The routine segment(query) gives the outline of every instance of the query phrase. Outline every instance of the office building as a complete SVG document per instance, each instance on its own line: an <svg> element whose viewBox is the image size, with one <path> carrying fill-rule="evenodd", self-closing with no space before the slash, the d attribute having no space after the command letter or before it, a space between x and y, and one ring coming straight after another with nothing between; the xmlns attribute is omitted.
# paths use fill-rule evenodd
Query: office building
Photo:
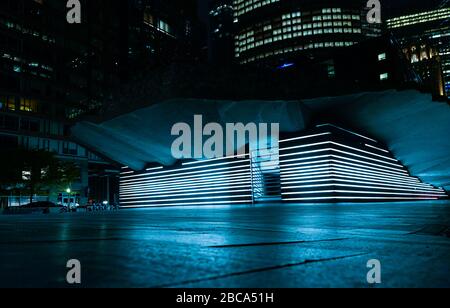
<svg viewBox="0 0 450 308"><path fill-rule="evenodd" d="M442 6L430 11L421 11L407 15L390 18L387 22L387 27L389 31L393 33L400 43L406 56L423 81L436 96L443 96L450 97L450 8L447 1L443 1Z"/></svg>
<svg viewBox="0 0 450 308"><path fill-rule="evenodd" d="M315 56L327 53L331 50L351 46L370 37L378 36L381 30L378 24L368 24L366 2L357 0L334 3L329 1L315 0L299 1L277 0L264 1L234 0L234 21L236 29L235 42L235 57L240 64L257 63L265 63L271 66L282 65L288 62L292 62L298 56Z"/></svg>
<svg viewBox="0 0 450 308"><path fill-rule="evenodd" d="M6 0L0 2L0 147L21 147L29 149L39 149L54 152L58 159L75 162L80 169L80 179L71 188L72 193L79 196L79 203L86 203L88 199L117 201L118 186L115 179L119 169L85 147L71 136L71 126L81 117L101 114L108 106L105 102L115 90L125 83L134 79L139 72L159 65L163 65L183 55L189 55L194 29L195 6L193 1L177 1L170 5L163 1L81 1L81 24L68 24L66 20L67 9L65 1L51 0L42 1L26 0Z"/></svg>

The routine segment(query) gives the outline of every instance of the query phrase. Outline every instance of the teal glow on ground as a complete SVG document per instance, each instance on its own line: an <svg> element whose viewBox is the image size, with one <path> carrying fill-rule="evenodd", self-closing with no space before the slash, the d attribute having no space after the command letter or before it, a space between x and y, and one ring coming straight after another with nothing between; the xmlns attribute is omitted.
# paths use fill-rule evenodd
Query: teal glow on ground
<svg viewBox="0 0 450 308"><path fill-rule="evenodd" d="M450 203L446 201L433 202L321 205L277 205L250 207L236 206L231 207L171 208L124 210L118 212L12 216L0 215L0 287L66 287L66 262L70 259L80 259L82 268L82 287L330 287L370 287L366 281L368 259L379 259L382 266L382 287L450 287Z"/></svg>

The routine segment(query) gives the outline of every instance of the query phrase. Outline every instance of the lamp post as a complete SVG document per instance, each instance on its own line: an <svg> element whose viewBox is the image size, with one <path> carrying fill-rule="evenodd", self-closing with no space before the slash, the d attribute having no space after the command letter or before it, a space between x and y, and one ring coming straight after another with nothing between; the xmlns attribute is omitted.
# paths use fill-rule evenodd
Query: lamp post
<svg viewBox="0 0 450 308"><path fill-rule="evenodd" d="M67 209L69 213L71 209L71 188L67 188L66 191L68 195L68 202Z"/></svg>

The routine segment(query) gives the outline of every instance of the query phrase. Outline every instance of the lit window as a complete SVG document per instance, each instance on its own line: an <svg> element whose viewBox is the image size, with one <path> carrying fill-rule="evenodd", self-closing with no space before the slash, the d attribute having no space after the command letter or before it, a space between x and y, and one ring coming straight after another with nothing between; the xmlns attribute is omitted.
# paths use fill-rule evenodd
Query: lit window
<svg viewBox="0 0 450 308"><path fill-rule="evenodd" d="M37 112L37 102L36 100L20 98L20 111L31 112Z"/></svg>
<svg viewBox="0 0 450 308"><path fill-rule="evenodd" d="M384 74L380 74L380 79L381 81L388 80L389 76L389 74L387 73L382 73Z"/></svg>
<svg viewBox="0 0 450 308"><path fill-rule="evenodd" d="M386 53L382 53L378 55L378 61L381 61L386 60L387 56L386 57Z"/></svg>

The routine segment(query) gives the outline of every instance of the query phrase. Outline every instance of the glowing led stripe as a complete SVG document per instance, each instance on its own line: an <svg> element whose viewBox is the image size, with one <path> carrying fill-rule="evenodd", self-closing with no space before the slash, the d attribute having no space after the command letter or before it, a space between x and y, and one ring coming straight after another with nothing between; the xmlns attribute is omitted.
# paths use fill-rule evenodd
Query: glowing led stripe
<svg viewBox="0 0 450 308"><path fill-rule="evenodd" d="M131 171L127 172L121 172L120 175L133 174L134 172L135 171Z"/></svg>
<svg viewBox="0 0 450 308"><path fill-rule="evenodd" d="M344 179L344 180L348 179L355 180L360 180L363 178L359 177L346 176L340 175L335 174L330 177L328 175L314 176L312 181L310 177L303 178L309 180L301 181L283 181L282 183L282 187L284 190L286 186L292 185L308 183L313 183L318 181L315 180L322 179L329 181L340 180ZM405 183L393 181L390 181L389 184L396 184L404 186L407 185L419 188L426 188L424 189L434 188L430 185L421 183L420 182L416 183ZM385 183L387 182L382 182L378 180L370 179L363 179L367 181L378 182L380 182L376 184Z"/></svg>
<svg viewBox="0 0 450 308"><path fill-rule="evenodd" d="M221 199L226 199L249 198L253 196L249 195L238 195L234 196L232 195L228 195L230 196L204 197L189 198L173 199L154 200L136 201L126 201L123 203L149 203L166 202L170 202L175 201L173 202L184 201L200 200Z"/></svg>
<svg viewBox="0 0 450 308"><path fill-rule="evenodd" d="M362 135L340 127L332 124L323 124L315 126L318 128L328 126L333 127L346 132L357 136L374 142L377 143L378 143L377 141L368 137Z"/></svg>
<svg viewBox="0 0 450 308"><path fill-rule="evenodd" d="M130 167L127 166L123 166L125 167L121 167L121 169L128 169Z"/></svg>
<svg viewBox="0 0 450 308"><path fill-rule="evenodd" d="M329 144L332 142L330 141L326 141L322 142L314 143L311 144L301 145L284 148L282 148L281 147L280 152L285 151L291 150L304 148L316 146Z"/></svg>
<svg viewBox="0 0 450 308"><path fill-rule="evenodd" d="M137 175L131 176L122 177L123 179L141 177L152 175L156 175L163 174L172 173L176 172L183 173L189 170L195 170L219 166L229 165L241 163L247 163L250 161L246 160L240 160L242 161L237 161L222 163L210 165L194 167L184 168L182 168L170 170L158 172L149 173L145 173Z"/></svg>
<svg viewBox="0 0 450 308"><path fill-rule="evenodd" d="M412 177L408 174L404 173L396 173L388 171L383 170L379 171L377 170L373 170L376 168L359 168L352 166L348 166L345 164L332 162L331 165L332 168L337 168L340 170L344 170L353 172L361 172L376 175L386 176L398 178L410 178Z"/></svg>
<svg viewBox="0 0 450 308"><path fill-rule="evenodd" d="M289 147L280 149L280 152L283 151L291 150L317 146L322 145L330 144L342 147L353 150L359 152L371 155L382 158L384 159L393 161L398 162L398 160L385 156L359 149L354 147L348 146L338 143L331 141L323 141L325 142L321 142L303 145Z"/></svg>
<svg viewBox="0 0 450 308"><path fill-rule="evenodd" d="M363 168L368 170L372 170L380 172L387 173L394 175L405 176L409 176L408 172L406 170L402 169L394 169L394 170L390 168L389 169L373 167L360 163L351 163L343 161L333 159L329 160L334 163L339 164L345 165L345 167L350 168L349 166Z"/></svg>
<svg viewBox="0 0 450 308"><path fill-rule="evenodd" d="M181 176L185 174L197 174L208 173L224 171L237 169L240 168L249 168L249 162L247 162L247 165L219 168L202 170L200 171L187 171L192 168L177 169L177 170L168 171L173 174L166 174L164 173L168 173L167 171L163 172L159 172L144 174L141 175L141 177L151 177L154 179L170 178L177 177ZM124 182L129 181L134 179L127 180L127 179L135 176L129 176L127 177L122 177L126 180L121 181ZM199 168L195 167L191 169L204 169L205 169L205 167L201 167ZM145 178L143 179L137 179L140 180L145 180ZM163 175L158 175L161 174L163 173L165 174Z"/></svg>
<svg viewBox="0 0 450 308"><path fill-rule="evenodd" d="M288 170L288 167L306 166L309 165L318 164L327 163L331 161L330 159L325 159L327 160L323 160L308 162L299 163L287 164L281 165L281 162L280 165L280 169L282 166L283 170Z"/></svg>
<svg viewBox="0 0 450 308"><path fill-rule="evenodd" d="M321 174L328 172L330 175L334 173L346 175L352 175L370 178L379 179L384 179L388 181L411 182L420 182L418 179L410 177L405 178L401 177L396 177L384 175L378 175L374 176L374 174L366 172L355 171L351 171L339 168L330 167L328 168L323 168L322 171L317 170L313 172L303 173L305 172L299 172L291 174L287 174L281 173L281 178L296 178L298 177L303 178L307 176Z"/></svg>
<svg viewBox="0 0 450 308"><path fill-rule="evenodd" d="M201 188L189 187L186 188L182 187L167 189L163 189L159 190L155 189L151 190L143 190L121 191L119 196L140 196L149 195L147 196L162 194L174 193L197 192L202 192L206 191L210 192L231 191L240 189L244 189L251 190L251 183L247 183L243 185L223 185L219 187L208 188L208 186L202 187Z"/></svg>
<svg viewBox="0 0 450 308"><path fill-rule="evenodd" d="M381 169L387 169L398 172L406 173L408 172L402 168L404 167L399 168L395 168L381 165L363 161L332 154L327 154L329 155L323 155L311 157L298 158L294 159L284 160L280 161L280 166L282 167L286 166L285 163L292 162L301 161L319 158L333 158L340 159L348 161L355 162L359 164L364 164L364 168L366 165L378 167L376 168ZM309 163L314 163L312 162L306 162Z"/></svg>
<svg viewBox="0 0 450 308"><path fill-rule="evenodd" d="M311 138L318 137L326 135L331 135L331 132L327 132L319 134L318 134L306 136L298 137L289 139L281 140L280 139L279 143L283 143L293 141L306 139Z"/></svg>
<svg viewBox="0 0 450 308"><path fill-rule="evenodd" d="M280 164L280 168L282 168L282 170L288 170L293 168L287 168L289 167L293 167L309 165L325 163L332 163L343 164L351 166L362 167L360 168L370 169L382 172L385 172L393 174L400 174L404 175L408 173L406 170L401 169L387 168L389 169L374 167L370 166L363 163L351 163L338 160L334 159L333 160L330 154L328 160L311 161L311 162L298 163ZM371 165L377 166L379 165L372 164ZM290 161L294 161L296 160L292 160Z"/></svg>
<svg viewBox="0 0 450 308"><path fill-rule="evenodd" d="M205 173L201 174L194 174L187 176L178 177L170 178L156 179L150 178L131 181L125 181L127 182L120 181L121 185L136 184L142 184L172 182L177 183L181 181L194 180L200 180L220 178L227 178L245 175L250 173L249 167L244 169L235 169L228 172L223 171L210 174Z"/></svg>
<svg viewBox="0 0 450 308"><path fill-rule="evenodd" d="M433 189L413 189L399 188L372 186L361 185L341 184L332 183L330 184L321 184L307 185L292 187L295 189L313 188L322 187L341 187L362 188L375 189L384 190L399 191L416 192L435 193L439 193L437 190ZM296 193L291 193L294 194L298 194Z"/></svg>
<svg viewBox="0 0 450 308"><path fill-rule="evenodd" d="M224 184L231 185L235 183L241 183L246 182L250 183L251 179L250 175L240 177L234 178L230 180L225 178L223 179L218 179L203 181L187 181L176 183L166 182L168 183L154 184L145 184L125 186L121 186L121 191L131 190L136 189L160 189L171 188L182 187L186 188L195 187L202 187L216 184L221 181Z"/></svg>
<svg viewBox="0 0 450 308"><path fill-rule="evenodd" d="M285 169L281 169L281 174L285 175L290 174L301 174L307 172L317 171L324 170L337 170L354 172L372 175L378 175L387 177L398 178L410 179L411 176L404 174L394 174L387 172L374 171L374 170L358 168L351 167L334 163L329 163L331 164L321 166L322 169L314 169L312 166L311 169L306 169L305 167L301 169L291 169L293 170Z"/></svg>
<svg viewBox="0 0 450 308"><path fill-rule="evenodd" d="M160 170L164 168L161 166L158 167L148 168L147 167L146 171L149 171Z"/></svg>
<svg viewBox="0 0 450 308"><path fill-rule="evenodd" d="M242 185L251 186L251 181L249 177L246 181L236 181L233 183L205 183L197 185L196 184L188 185L182 185L159 187L147 187L125 188L121 188L120 191L121 194L134 193L141 193L162 192L180 190L190 191L201 190L207 188L211 188L211 190L219 190L224 188L222 187L227 187L231 189Z"/></svg>
<svg viewBox="0 0 450 308"><path fill-rule="evenodd" d="M429 197L431 198L409 197L367 197L345 196L340 196L338 197L316 197L294 198L283 198L283 200L288 201L312 201L317 200L315 201L324 200L437 200L440 198Z"/></svg>
<svg viewBox="0 0 450 308"><path fill-rule="evenodd" d="M243 201L235 200L231 200L229 201L218 201L204 202L176 203L161 204L155 205L137 205L125 206L123 207L130 208L135 208L154 207L175 206L179 206L200 205L215 205L240 204L244 204L251 203L251 200L241 200ZM131 202L125 202L124 204L133 203Z"/></svg>
<svg viewBox="0 0 450 308"><path fill-rule="evenodd" d="M353 183L358 184L370 184L386 186L391 187L400 187L421 188L426 188L430 189L434 188L431 185L425 184L420 183L420 186L419 184L413 185L415 184L395 184L387 183L383 181L369 180L371 181L357 181L334 178L338 176L336 175L331 178L327 179L307 181L298 181L292 184L318 183L321 182L332 182L330 181L337 182ZM299 187L297 186L288 186L284 187L281 187L286 190L291 189L295 189ZM354 179L360 179L358 178L354 177L356 178Z"/></svg>
<svg viewBox="0 0 450 308"><path fill-rule="evenodd" d="M224 179L226 180L213 180L205 181L197 183L196 181L182 183L178 183L172 184L168 182L168 183L148 185L121 186L120 191L124 192L140 190L158 190L173 189L181 187L184 188L200 188L207 187L213 185L217 186L222 185L234 186L238 184L246 184L251 183L250 175L242 178L230 180Z"/></svg>
<svg viewBox="0 0 450 308"><path fill-rule="evenodd" d="M336 171L332 171L328 173L326 172L320 172L321 175L308 176L300 177L289 177L285 182L283 176L282 179L282 184L289 182L289 183L292 182L292 179L302 180L305 179L310 179L328 177L338 176L342 178L371 180L373 181L382 179L381 177L374 177L364 176L356 174L352 176L347 173L340 172ZM405 183L413 184L417 184L417 185L421 184L419 180L415 181L403 181L391 179L383 179L387 182L401 184L407 184Z"/></svg>
<svg viewBox="0 0 450 308"><path fill-rule="evenodd" d="M283 168L281 169L281 173L285 174L292 173L296 173L296 171L309 170L313 170L317 168L321 168L328 167L331 165L328 160L328 162L326 164L322 164L309 166L293 168Z"/></svg>
<svg viewBox="0 0 450 308"><path fill-rule="evenodd" d="M365 144L365 146L378 150L386 153L389 153L389 151L384 149L379 148L368 144Z"/></svg>
<svg viewBox="0 0 450 308"><path fill-rule="evenodd" d="M362 156L362 155L351 153L339 150L332 148L325 148L323 149L315 150L300 152L296 153L292 153L280 155L280 159L282 157L287 157L299 155L303 155L307 154L323 152L330 151L338 152L339 153L353 156L373 161L376 161L381 163L390 165L394 166L398 168L402 168L403 167L399 164L392 163L379 160L374 158Z"/></svg>
<svg viewBox="0 0 450 308"><path fill-rule="evenodd" d="M215 174L211 175L203 174L201 177L197 175L195 176L184 177L180 177L180 179L158 179L154 180L152 179L148 179L145 181L128 182L124 183L120 182L121 186L134 186L156 184L154 185L170 184L189 183L193 181L200 182L212 180L229 180L236 179L247 176L250 176L250 170L237 170L232 173L227 173Z"/></svg>
<svg viewBox="0 0 450 308"><path fill-rule="evenodd" d="M248 166L238 166L234 167L229 167L217 169L188 172L182 172L174 174L168 175L157 176L153 176L150 178L133 179L127 180L121 180L121 183L125 183L138 181L155 180L170 179L182 177L184 178L188 178L188 176L183 176L186 175L190 175L191 178L193 174L198 175L207 173L208 174L214 173L218 174L222 173L226 173L227 171L239 169L245 170L246 169L250 169L250 167Z"/></svg>
<svg viewBox="0 0 450 308"><path fill-rule="evenodd" d="M349 146L334 142L331 142L331 144L332 144L343 147L349 149L350 149L363 153L372 155L378 157L393 161L398 162L398 160L396 159L381 155L367 151L360 149Z"/></svg>
<svg viewBox="0 0 450 308"><path fill-rule="evenodd" d="M174 197L193 196L201 196L210 195L221 194L221 197L226 198L231 197L230 193L247 193L251 191L252 190L247 189L245 190L230 190L226 191L210 192L190 193L176 194L152 194L148 196L126 197L122 197L119 199L124 200L137 200L141 199L150 200L160 198Z"/></svg>
<svg viewBox="0 0 450 308"><path fill-rule="evenodd" d="M361 194L367 194L388 195L409 196L433 197L437 197L440 195L434 194L426 194L404 193L382 192L365 191L361 191L341 190L326 190L322 191L318 190L320 191L292 192L286 192L281 194L284 195L296 195L311 194L332 193L340 193Z"/></svg>
<svg viewBox="0 0 450 308"><path fill-rule="evenodd" d="M240 155L233 156L221 157L212 159L202 160L200 161L186 162L182 164L183 166L188 165L193 165L197 164L206 163L214 161L224 160L229 159L248 158L249 153Z"/></svg>
<svg viewBox="0 0 450 308"><path fill-rule="evenodd" d="M251 186L250 178L248 178L248 182L244 183L240 180L233 183L207 183L200 185L179 185L171 187L159 188L142 188L124 189L120 189L120 194L141 193L150 193L155 191L159 192L168 191L195 191L214 190L218 190L227 188L246 187ZM211 184L214 184L214 188L210 188Z"/></svg>

